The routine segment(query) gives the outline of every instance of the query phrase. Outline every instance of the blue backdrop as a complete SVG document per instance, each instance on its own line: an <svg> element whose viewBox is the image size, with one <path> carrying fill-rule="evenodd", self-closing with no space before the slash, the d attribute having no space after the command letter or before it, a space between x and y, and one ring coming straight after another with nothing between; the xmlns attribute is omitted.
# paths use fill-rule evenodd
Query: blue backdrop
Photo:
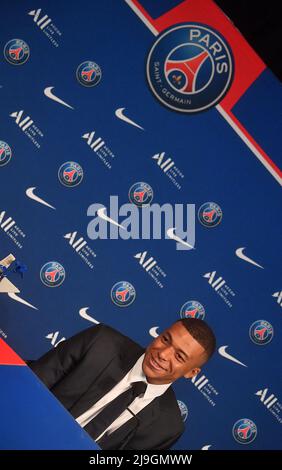
<svg viewBox="0 0 282 470"><path fill-rule="evenodd" d="M10 252L29 267L23 280L12 273L9 277L21 291L18 295L1 295L0 334L24 358L36 358L73 334L98 322L109 324L144 345L182 314L205 318L217 334L217 353L194 381L181 380L174 385L186 424L186 430L175 449L281 449L282 398L281 387L281 283L279 178L278 163L281 158L281 86L250 49L228 19L209 1L130 1L114 0L85 2L42 0L39 4L29 1L2 2L0 97L1 101L0 168L0 260ZM152 94L146 75L147 56L160 33L168 23L199 22L219 31L228 41L234 55L235 76L229 92L245 83L255 69L255 74L232 102L223 101L204 112L194 113L173 111ZM195 248L178 250L175 239L165 238L164 221L161 239L93 239L89 225L95 216L87 214L90 204L99 203L108 210L107 215L122 225L125 216L117 221L109 212L110 196L118 196L120 205L133 202L128 197L132 185L145 181L146 199L153 190L153 204L195 204ZM119 292L129 286L123 283L111 296L112 286L124 280L133 286L125 295L125 307L118 306ZM251 68L243 71L240 52ZM177 8L187 9L187 17L177 15ZM114 224L99 218L108 231ZM206 6L200 18L199 5ZM176 226L175 234L185 239ZM236 42L242 46L237 54Z"/></svg>

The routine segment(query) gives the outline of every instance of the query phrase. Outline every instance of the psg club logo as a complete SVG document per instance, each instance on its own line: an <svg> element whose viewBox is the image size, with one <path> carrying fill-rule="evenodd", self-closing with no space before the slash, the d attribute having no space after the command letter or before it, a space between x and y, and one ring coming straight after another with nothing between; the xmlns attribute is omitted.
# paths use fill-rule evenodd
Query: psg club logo
<svg viewBox="0 0 282 470"><path fill-rule="evenodd" d="M20 39L13 39L6 43L6 44L4 48L4 56L9 63L15 65L20 65L25 63L28 59L30 54L30 50L29 47L26 42Z"/></svg>
<svg viewBox="0 0 282 470"><path fill-rule="evenodd" d="M92 61L85 61L79 65L76 72L76 76L79 83L87 87L91 87L96 85L100 82L102 74L101 69L98 64Z"/></svg>
<svg viewBox="0 0 282 470"><path fill-rule="evenodd" d="M258 345L264 345L268 343L272 340L274 333L274 331L272 325L268 322L264 320L256 320L251 326L249 332L250 337L253 342Z"/></svg>
<svg viewBox="0 0 282 470"><path fill-rule="evenodd" d="M256 438L257 434L257 428L255 424L252 420L244 418L239 420L234 424L232 432L234 438L238 443L243 444L248 444L252 442Z"/></svg>
<svg viewBox="0 0 282 470"><path fill-rule="evenodd" d="M65 278L65 270L63 266L59 263L54 261L50 261L52 262L47 262L41 269L40 274L40 278L43 283L44 284L49 287L56 287L60 286L63 282Z"/></svg>
<svg viewBox="0 0 282 470"><path fill-rule="evenodd" d="M10 161L12 154L12 152L10 146L5 142L4 141L0 141L0 167L5 165Z"/></svg>
<svg viewBox="0 0 282 470"><path fill-rule="evenodd" d="M188 409L186 405L183 401L177 400L178 404L181 414L182 420L183 418L183 422L185 422L188 416Z"/></svg>
<svg viewBox="0 0 282 470"><path fill-rule="evenodd" d="M183 318L194 318L203 320L205 317L205 310L201 303L193 300L194 301L187 301L181 308L180 313L180 317Z"/></svg>
<svg viewBox="0 0 282 470"><path fill-rule="evenodd" d="M58 175L59 181L64 185L69 187L73 187L79 185L81 182L83 178L83 169L78 163L69 161L71 162L66 162L59 167Z"/></svg>
<svg viewBox="0 0 282 470"><path fill-rule="evenodd" d="M153 191L150 185L146 183L142 182L138 182L134 184L130 187L129 194L129 198L130 202L138 206L138 207L147 206L152 202L153 198Z"/></svg>
<svg viewBox="0 0 282 470"><path fill-rule="evenodd" d="M111 290L111 298L113 302L114 303L118 306L123 307L129 306L135 300L136 294L135 287L134 289L133 285L126 281L120 281L113 286Z"/></svg>
<svg viewBox="0 0 282 470"><path fill-rule="evenodd" d="M207 202L202 205L199 209L198 214L198 218L202 225L206 226L207 227L214 227L218 225L221 221L222 219L222 211L219 205L213 202Z"/></svg>
<svg viewBox="0 0 282 470"><path fill-rule="evenodd" d="M161 103L174 110L186 113L194 113L206 110L216 105L224 97L231 85L234 71L233 59L230 47L219 32L205 25L196 23L187 23L170 28L160 35L149 52L147 63L147 77L151 90Z"/></svg>

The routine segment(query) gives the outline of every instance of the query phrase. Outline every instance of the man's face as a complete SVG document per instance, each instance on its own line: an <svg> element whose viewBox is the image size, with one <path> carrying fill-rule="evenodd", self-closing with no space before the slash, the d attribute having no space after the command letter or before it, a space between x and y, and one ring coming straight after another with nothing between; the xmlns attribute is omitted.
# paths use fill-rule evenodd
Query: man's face
<svg viewBox="0 0 282 470"><path fill-rule="evenodd" d="M203 363L205 356L205 350L191 335L181 322L177 322L167 329L161 334L147 347L142 365L143 371L149 383L156 384L164 384L172 382L181 377L191 378L200 372L199 364Z"/></svg>

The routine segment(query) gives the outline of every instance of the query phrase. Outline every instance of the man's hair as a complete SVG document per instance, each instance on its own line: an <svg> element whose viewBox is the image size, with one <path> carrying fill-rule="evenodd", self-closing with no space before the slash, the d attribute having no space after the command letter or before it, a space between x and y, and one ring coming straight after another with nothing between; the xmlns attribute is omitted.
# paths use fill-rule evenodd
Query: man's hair
<svg viewBox="0 0 282 470"><path fill-rule="evenodd" d="M199 319L193 318L184 318L176 321L181 322L195 340L205 349L206 355L204 362L208 361L214 352L216 347L216 339L214 334L212 330L205 321Z"/></svg>

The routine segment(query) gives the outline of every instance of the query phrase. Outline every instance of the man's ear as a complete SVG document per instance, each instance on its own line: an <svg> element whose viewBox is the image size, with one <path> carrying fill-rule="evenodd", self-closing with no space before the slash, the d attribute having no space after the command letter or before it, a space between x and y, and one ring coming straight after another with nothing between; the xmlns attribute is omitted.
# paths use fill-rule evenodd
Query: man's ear
<svg viewBox="0 0 282 470"><path fill-rule="evenodd" d="M200 374L198 373L202 370L199 368L193 368L193 369L186 373L184 376L186 379L192 378L198 374Z"/></svg>

